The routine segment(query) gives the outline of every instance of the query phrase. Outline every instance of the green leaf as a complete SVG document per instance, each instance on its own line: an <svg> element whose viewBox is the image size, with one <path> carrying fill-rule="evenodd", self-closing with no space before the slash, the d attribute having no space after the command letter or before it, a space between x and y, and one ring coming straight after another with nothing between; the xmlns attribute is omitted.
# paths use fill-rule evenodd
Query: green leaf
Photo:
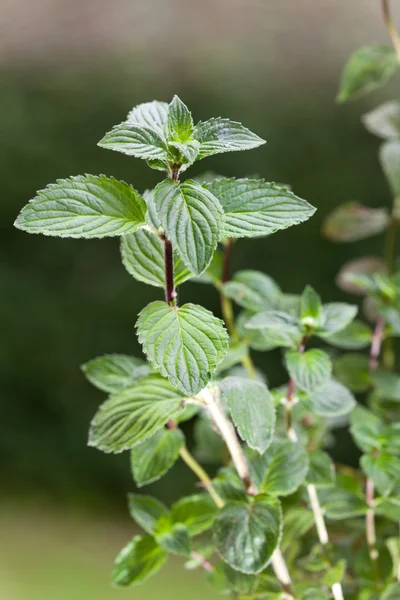
<svg viewBox="0 0 400 600"><path fill-rule="evenodd" d="M365 392L371 386L371 379L369 369L369 360L367 355L355 353L348 353L341 356L334 361L334 373L336 378L344 385L354 392L359 393Z"/></svg>
<svg viewBox="0 0 400 600"><path fill-rule="evenodd" d="M334 303L323 304L322 313L318 327L315 333L324 339L335 333L344 329L348 326L355 317L358 311L358 307L357 306L345 303L336 302Z"/></svg>
<svg viewBox="0 0 400 600"><path fill-rule="evenodd" d="M335 470L333 462L329 455L325 452L319 450L309 451L309 470L306 479L306 483L319 487L329 487L333 485L335 481Z"/></svg>
<svg viewBox="0 0 400 600"><path fill-rule="evenodd" d="M393 401L400 402L400 376L394 373L383 371L377 371L371 374L371 378L372 382L376 389L377 394L382 398Z"/></svg>
<svg viewBox="0 0 400 600"><path fill-rule="evenodd" d="M301 597L301 600L329 600L330 596L322 590L318 588L307 588L303 593Z"/></svg>
<svg viewBox="0 0 400 600"><path fill-rule="evenodd" d="M242 362L242 360L248 357L248 347L246 342L240 342L234 345L231 344L227 354L219 365L217 369L216 373L221 373Z"/></svg>
<svg viewBox="0 0 400 600"><path fill-rule="evenodd" d="M131 448L148 439L164 426L170 419L174 419L183 412L185 398L164 379L156 374L139 379L134 385L112 395L100 408L92 421L89 434L89 445L96 447L104 451L117 453Z"/></svg>
<svg viewBox="0 0 400 600"><path fill-rule="evenodd" d="M322 579L322 583L330 587L337 583L341 582L344 577L346 569L346 560L339 560L329 569Z"/></svg>
<svg viewBox="0 0 400 600"><path fill-rule="evenodd" d="M209 529L213 524L217 510L216 506L210 496L203 494L198 494L182 498L172 506L172 519L174 523L181 523L185 525L190 536L195 536L200 534Z"/></svg>
<svg viewBox="0 0 400 600"><path fill-rule="evenodd" d="M268 564L274 551L278 545L281 533L282 514L280 504L277 499L261 494L247 502L234 502L226 504L217 514L214 525L214 537L218 552L224 561L234 569L244 573L253 574L261 572Z"/></svg>
<svg viewBox="0 0 400 600"><path fill-rule="evenodd" d="M103 148L120 152L127 155L145 159L168 161L169 157L168 148L164 138L156 129L130 122L126 122L116 126L101 139L98 145Z"/></svg>
<svg viewBox="0 0 400 600"><path fill-rule="evenodd" d="M273 183L267 183L263 180L249 179L218 179L213 182L204 186L221 202L225 217L223 225L222 237L229 237L236 238L265 236L305 221L313 215L316 209L304 200L298 197L288 190Z"/></svg>
<svg viewBox="0 0 400 600"><path fill-rule="evenodd" d="M150 368L143 360L130 356L122 354L109 354L93 359L82 365L82 370L90 383L101 390L107 392L117 392L131 385L139 378L150 374Z"/></svg>
<svg viewBox="0 0 400 600"><path fill-rule="evenodd" d="M305 352L292 351L286 352L286 364L290 377L293 378L297 386L308 393L311 393L320 388L330 379L332 371L332 364L328 356L324 351L317 349L312 349Z"/></svg>
<svg viewBox="0 0 400 600"><path fill-rule="evenodd" d="M351 425L350 432L357 446L364 452L369 452L376 449L379 450L383 447L380 438L384 425L382 421L370 411L361 406L357 405L351 415L350 420Z"/></svg>
<svg viewBox="0 0 400 600"><path fill-rule="evenodd" d="M273 399L266 386L259 381L246 379L239 377L228 377L220 382L221 397L228 407L234 423L241 438L252 448L261 453L265 451L271 442L275 427L276 416Z"/></svg>
<svg viewBox="0 0 400 600"><path fill-rule="evenodd" d="M117 556L114 567L112 577L113 583L118 586L136 585L144 582L157 572L164 564L168 555L164 549L160 548L154 539L150 536L135 536Z"/></svg>
<svg viewBox="0 0 400 600"><path fill-rule="evenodd" d="M253 149L265 143L265 141L255 134L250 131L241 124L225 118L213 118L207 121L198 123L194 130L193 138L200 143L200 151L198 156L199 160L205 157L220 153Z"/></svg>
<svg viewBox="0 0 400 600"><path fill-rule="evenodd" d="M51 236L78 238L99 238L113 236L119 236L136 230L145 224L146 204L138 192L131 186L123 182L104 176L85 175L72 177L68 179L60 179L55 183L49 185L44 189L22 209L14 224L19 229L32 233L40 233Z"/></svg>
<svg viewBox="0 0 400 600"><path fill-rule="evenodd" d="M250 458L249 462L253 481L260 491L276 496L286 496L294 493L305 480L309 467L309 463L307 453L301 444L292 442L289 440L285 439L283 440L274 440L266 452L262 456L256 455L250 451L249 454Z"/></svg>
<svg viewBox="0 0 400 600"><path fill-rule="evenodd" d="M307 508L299 507L290 508L284 512L283 533L282 539L280 545L281 550L284 552L293 545L293 540L301 539L314 525L314 520L312 512Z"/></svg>
<svg viewBox="0 0 400 600"><path fill-rule="evenodd" d="M341 103L357 98L370 92L384 85L397 69L398 63L396 55L393 49L387 46L379 44L374 44L359 48L351 57L347 63L343 71L337 101Z"/></svg>
<svg viewBox="0 0 400 600"><path fill-rule="evenodd" d="M363 116L362 121L368 131L384 139L400 138L400 103L396 101L389 101L391 102L386 102Z"/></svg>
<svg viewBox="0 0 400 600"><path fill-rule="evenodd" d="M139 230L121 238L121 250L122 262L126 269L135 279L154 286L164 288L165 284L164 261L164 248L163 243L159 237L145 230ZM182 261L177 252L174 252L174 282L176 287L194 275L191 272Z"/></svg>
<svg viewBox="0 0 400 600"><path fill-rule="evenodd" d="M341 330L324 338L327 343L336 347L351 350L363 349L370 345L372 337L372 332L371 328L360 320L355 320L348 325L348 326Z"/></svg>
<svg viewBox="0 0 400 600"><path fill-rule="evenodd" d="M208 267L200 276L195 278L194 282L198 283L209 284L216 286L220 284L222 278L223 262L224 258L222 252L217 248L210 263Z"/></svg>
<svg viewBox="0 0 400 600"><path fill-rule="evenodd" d="M367 455L362 456L360 460L360 464L364 472L373 482L379 493L385 496L390 495L393 489L400 481L400 458L385 453L381 453L378 457Z"/></svg>
<svg viewBox="0 0 400 600"><path fill-rule="evenodd" d="M165 529L159 532L156 537L157 543L168 551L174 554L187 556L190 554L191 544L189 534L187 528L182 523L170 524L165 523Z"/></svg>
<svg viewBox="0 0 400 600"><path fill-rule="evenodd" d="M184 443L184 436L180 430L176 429L165 429L158 431L155 435L133 448L130 455L131 462L131 466L133 477L138 487L142 487L159 479L172 468L179 456L180 450Z"/></svg>
<svg viewBox="0 0 400 600"><path fill-rule="evenodd" d="M184 165L192 164L197 158L200 146L196 140L190 140L184 143L178 142L169 142L169 148L170 152L173 156L175 161L179 164L186 164Z"/></svg>
<svg viewBox="0 0 400 600"><path fill-rule="evenodd" d="M375 209L353 202L343 204L337 208L325 219L322 231L325 237L334 242L352 242L362 240L381 233L386 230L389 223L389 216L386 208Z"/></svg>
<svg viewBox="0 0 400 600"><path fill-rule="evenodd" d="M143 103L133 108L128 115L127 120L128 123L137 125L151 129L157 133L166 140L168 132L168 113L169 107L167 102L153 101L144 103Z"/></svg>
<svg viewBox="0 0 400 600"><path fill-rule="evenodd" d="M327 417L336 417L350 413L356 405L356 401L350 391L340 383L333 380L330 380L325 386L312 394L309 398L310 405L313 412L320 416Z"/></svg>
<svg viewBox="0 0 400 600"><path fill-rule="evenodd" d="M128 506L131 517L148 533L151 535L156 535L159 529L165 526L165 523L170 523L170 514L166 506L156 499L149 496L133 494L128 494Z"/></svg>
<svg viewBox="0 0 400 600"><path fill-rule="evenodd" d="M154 190L147 189L143 193L143 197L146 203L147 207L146 217L146 221L149 226L155 230L160 230L161 224L157 212L155 204L154 194Z"/></svg>
<svg viewBox="0 0 400 600"><path fill-rule="evenodd" d="M322 305L320 297L311 286L307 285L302 294L301 299L301 318L302 322L306 325L313 326L319 319L321 315L322 309Z"/></svg>
<svg viewBox="0 0 400 600"><path fill-rule="evenodd" d="M376 515L384 517L396 522L400 521L400 499L393 497L380 497L375 499L374 506L374 511Z"/></svg>
<svg viewBox="0 0 400 600"><path fill-rule="evenodd" d="M292 347L297 347L302 336L302 332L299 325L298 319L286 313L274 310L268 310L256 314L249 319L246 323L246 328L251 330L256 329L267 335L271 343L277 346Z"/></svg>
<svg viewBox="0 0 400 600"><path fill-rule="evenodd" d="M185 105L176 94L169 105L168 118L169 140L177 142L185 142L192 136L194 128L193 124L193 120L190 112L186 105Z"/></svg>
<svg viewBox="0 0 400 600"><path fill-rule="evenodd" d="M342 489L333 487L326 490L327 495L323 507L327 518L334 520L350 519L356 517L364 515L368 509L368 507L363 499L352 492Z"/></svg>
<svg viewBox="0 0 400 600"><path fill-rule="evenodd" d="M273 280L268 276L260 272L252 270L244 270L236 273L231 281L225 283L222 289L222 293L227 297L231 299L244 308L254 311L261 311L264 309L273 309L278 308L281 294L281 290Z"/></svg>
<svg viewBox="0 0 400 600"><path fill-rule="evenodd" d="M230 591L235 592L240 595L245 595L250 594L257 588L258 582L258 578L254 575L245 574L231 568L228 564L222 563L223 565L224 573L227 580Z"/></svg>
<svg viewBox="0 0 400 600"><path fill-rule="evenodd" d="M160 183L155 189L155 200L159 216L163 227L174 248L179 254L186 266L196 275L200 275L210 263L219 240L222 226L223 212L218 200L207 190L192 180L187 180L179 185L175 182L168 179Z"/></svg>
<svg viewBox="0 0 400 600"><path fill-rule="evenodd" d="M384 143L380 150L380 161L384 172L390 185L394 197L400 196L400 169L399 165L400 159L400 141L392 140Z"/></svg>
<svg viewBox="0 0 400 600"><path fill-rule="evenodd" d="M228 335L222 321L214 317L212 313L199 305L191 304L186 304L178 308L170 306L162 301L156 301L151 303L140 312L137 324L138 338L151 364L176 387L180 389L190 396L195 395L208 384L211 376L228 350Z"/></svg>

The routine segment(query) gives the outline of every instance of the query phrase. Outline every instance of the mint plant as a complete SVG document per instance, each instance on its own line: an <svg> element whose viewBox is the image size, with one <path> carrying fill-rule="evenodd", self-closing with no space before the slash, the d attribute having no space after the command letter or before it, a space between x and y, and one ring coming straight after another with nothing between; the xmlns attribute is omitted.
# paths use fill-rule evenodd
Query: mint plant
<svg viewBox="0 0 400 600"><path fill-rule="evenodd" d="M115 585L126 586L144 582L164 565L169 553L184 556L187 568L204 570L208 581L223 594L244 600L315 600L351 598L389 600L398 594L400 543L394 521L400 518L395 492L398 487L396 425L387 424L386 404L390 399L390 416L397 412L398 376L378 370L381 341L394 335L397 312L397 275L359 276L350 283L369 292L379 315L375 332L356 317L358 306L340 302L323 302L315 290L307 285L301 295L285 293L269 275L251 269L230 273L231 255L241 238L266 236L310 219L316 209L292 192L288 186L253 178L225 178L207 173L202 177L184 180L183 175L192 164L216 153L256 149L265 141L238 123L218 117L195 125L187 106L176 95L170 104L155 101L139 105L101 140L99 146L146 160L149 167L164 173L162 182L141 194L129 184L104 176L83 175L57 181L38 193L20 213L15 225L26 232L63 237L120 237L122 262L130 274L139 281L163 289L165 299L156 299L140 312L135 328L146 359L114 353L91 360L81 367L90 382L108 395L91 422L88 444L108 453L130 452L132 476L139 489L163 477L179 459L185 462L200 481L197 489L168 508L157 499L143 494L129 494L129 513L144 533L134 536L116 557L112 578ZM347 424L351 413L351 432L366 455L367 497L362 473L343 465L335 466L326 450L334 439L332 431ZM221 298L222 320L197 303L179 304L177 288L189 279L215 287ZM288 375L282 386L272 389L253 363L252 352L280 351ZM357 405L354 393L374 385L374 414ZM377 232L393 222L382 210L372 226L368 217L357 231ZM387 61L381 60L381 75L361 67L368 82L387 79ZM193 419L194 447L189 449L180 424ZM346 74L346 87L360 91L363 74ZM359 350L371 345L370 358L360 353L339 354L340 349ZM346 235L354 238L359 221L355 215ZM379 542L375 533L375 516L381 518ZM216 474L210 477L204 466L216 464ZM372 495L373 485L379 490L379 496Z"/></svg>

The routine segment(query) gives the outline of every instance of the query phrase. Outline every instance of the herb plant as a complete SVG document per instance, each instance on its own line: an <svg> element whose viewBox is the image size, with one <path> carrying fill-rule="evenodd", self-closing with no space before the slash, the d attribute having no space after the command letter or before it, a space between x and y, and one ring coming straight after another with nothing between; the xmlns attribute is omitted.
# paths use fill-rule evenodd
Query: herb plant
<svg viewBox="0 0 400 600"><path fill-rule="evenodd" d="M130 514L144 532L135 536L117 556L112 577L115 585L126 586L144 582L164 565L169 553L185 556L187 568L200 568L220 592L241 600L326 599L394 600L400 598L400 500L400 377L394 373L394 338L400 334L400 275L395 268L395 237L400 211L400 105L390 103L363 118L367 128L385 139L380 155L394 195L393 212L350 204L335 210L324 225L325 234L334 241L348 242L387 231L386 265L378 258L362 258L344 265L337 280L342 288L365 296L364 307L373 327L356 318L358 306L340 302L323 303L317 292L307 285L301 295L285 294L269 275L249 269L230 274L231 253L242 238L266 236L309 219L316 209L285 186L254 178L235 179L209 175L195 179L181 178L192 163L217 153L255 149L265 142L239 123L218 117L194 125L189 109L176 95L170 104L156 101L139 105L101 140L99 146L146 160L149 167L163 173L164 179L153 189L141 194L130 185L106 176L83 175L60 180L39 192L20 213L15 226L30 233L77 238L120 236L122 261L128 272L139 281L163 289L166 298L153 301L140 312L135 328L147 360L120 354L101 355L82 366L88 381L109 395L92 420L88 444L107 452L129 451L133 478L139 488L160 479L181 458L200 480L198 489L169 508L149 495L131 494L128 500ZM343 75L339 98L343 101L369 91L385 81L399 63L399 42L389 15L387 2L383 2L395 50L381 46L364 48L351 57ZM350 433L363 454L360 471L344 465L334 465L326 449L335 440L331 432L350 423ZM177 288L189 279L214 286L220 295L223 321L198 304L178 302ZM281 387L272 390L252 362L251 352L281 351L288 379ZM189 451L180 423L193 419L195 446ZM218 465L212 478L200 463ZM366 393L368 409L352 394Z"/></svg>

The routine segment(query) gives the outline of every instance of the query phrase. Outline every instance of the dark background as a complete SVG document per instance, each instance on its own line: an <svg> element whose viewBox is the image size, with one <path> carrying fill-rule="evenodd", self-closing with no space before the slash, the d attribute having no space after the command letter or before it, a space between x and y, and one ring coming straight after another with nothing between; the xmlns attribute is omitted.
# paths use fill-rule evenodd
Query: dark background
<svg viewBox="0 0 400 600"><path fill-rule="evenodd" d="M264 239L240 242L234 249L233 269L256 268L274 277L286 292L300 292L307 282L314 286L325 300L349 299L335 287L334 278L341 264L351 257L381 253L381 238L352 245L333 245L320 237L322 218L341 202L357 200L371 206L390 204L390 196L376 157L379 142L364 130L359 116L385 99L399 95L399 78L365 100L341 107L334 103L340 71L349 54L361 44L387 40L377 1L214 0L78 1L17 0L0 5L0 151L1 229L0 298L1 332L0 476L2 496L12 502L36 498L43 507L46 502L124 510L125 491L132 488L127 456L108 456L86 446L88 423L104 396L85 381L78 367L87 360L107 352L141 353L133 331L137 312L150 301L161 297L161 291L137 282L121 266L117 239L94 241L54 239L22 233L11 225L22 206L50 181L81 173L104 173L130 182L140 191L155 184L162 175L147 168L145 162L98 148L95 143L137 103L154 99L169 101L175 92L188 104L196 121L218 115L241 121L269 143L257 150L211 157L192 167L191 176L208 169L231 177L257 173L269 180L289 183L295 192L319 208L315 216L305 224ZM169 500L193 483L184 467L178 466L150 491ZM187 283L180 289L181 299L201 303L219 315L219 302L213 288ZM257 354L256 364L267 371L272 384L283 383L280 354ZM336 447L336 457L350 459L348 447Z"/></svg>

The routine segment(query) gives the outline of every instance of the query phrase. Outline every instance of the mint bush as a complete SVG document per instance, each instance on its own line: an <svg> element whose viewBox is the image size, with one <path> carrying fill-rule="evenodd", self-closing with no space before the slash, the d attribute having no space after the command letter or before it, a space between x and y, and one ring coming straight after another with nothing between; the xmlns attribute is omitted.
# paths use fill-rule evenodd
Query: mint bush
<svg viewBox="0 0 400 600"><path fill-rule="evenodd" d="M368 130L384 139L379 156L394 199L392 211L348 203L336 209L324 224L324 234L334 242L351 242L386 232L386 261L376 257L357 258L342 267L337 282L343 290L363 296L368 323L358 318L358 305L326 301L308 284L301 295L284 292L269 275L249 269L230 274L231 255L240 239L270 235L310 219L316 209L285 186L254 178L237 179L206 175L195 179L182 178L194 162L221 152L253 150L265 141L240 124L221 117L195 124L187 107L176 95L170 103L154 101L137 106L98 143L101 147L146 160L149 167L163 173L157 188L140 193L129 184L104 175L83 175L61 180L44 188L21 212L15 225L30 233L72 238L120 237L121 257L127 272L141 282L164 290L165 300L157 299L141 310L135 328L146 359L113 353L89 361L81 367L89 382L109 395L92 420L88 444L108 453L130 452L132 476L138 489L162 478L180 459L198 476L199 488L169 507L145 494L129 494L128 511L143 533L134 537L117 556L112 577L116 586L140 585L164 566L169 554L183 555L188 569L202 569L211 585L224 594L243 600L323 600L327 599L394 600L400 597L400 500L400 376L394 373L394 340L400 333L400 274L396 270L395 237L400 215L400 103L388 103L362 118ZM360 96L384 83L399 65L399 45L387 2L382 3L394 50L384 46L365 47L355 53L345 68L338 97L341 102ZM223 320L198 304L179 304L177 288L189 279L214 286L220 295ZM333 463L327 451L334 440L332 431L345 425L362 454L359 470ZM288 379L273 390L253 364L252 352L269 352L279 348ZM195 446L189 450L180 425L193 419ZM217 474L211 478L201 463L218 464Z"/></svg>

